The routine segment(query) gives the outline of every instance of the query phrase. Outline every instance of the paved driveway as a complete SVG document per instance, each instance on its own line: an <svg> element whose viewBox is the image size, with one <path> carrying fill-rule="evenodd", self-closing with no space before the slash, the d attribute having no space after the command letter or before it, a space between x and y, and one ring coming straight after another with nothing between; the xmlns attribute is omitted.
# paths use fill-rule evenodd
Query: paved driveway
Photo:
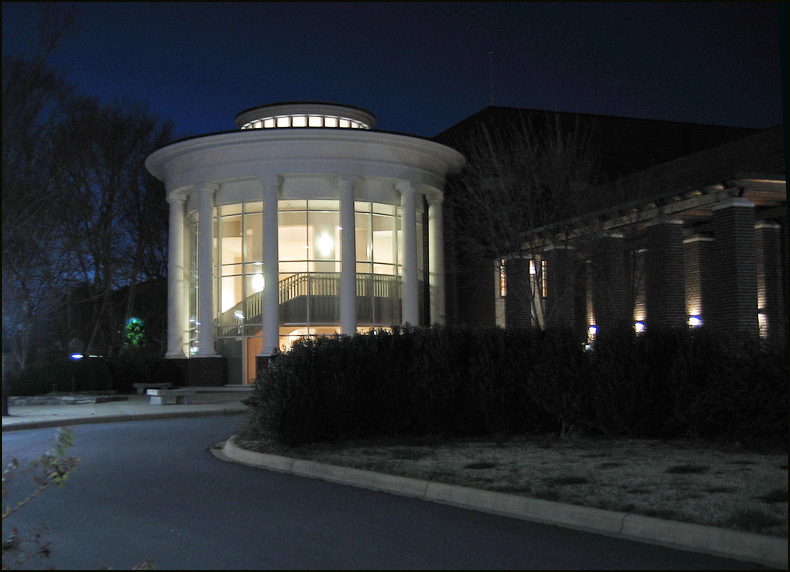
<svg viewBox="0 0 790 572"><path fill-rule="evenodd" d="M240 415L73 426L77 444L72 452L83 460L64 488L48 491L18 515L4 521L4 535L11 525L27 530L46 523L54 551L50 562L30 562L30 568L51 565L61 569L130 568L137 562L150 557L160 569L569 569L744 569L743 563L517 520L223 462L213 457L206 448L234 433L242 419ZM46 448L54 432L53 428L3 433L3 457L29 458Z"/></svg>

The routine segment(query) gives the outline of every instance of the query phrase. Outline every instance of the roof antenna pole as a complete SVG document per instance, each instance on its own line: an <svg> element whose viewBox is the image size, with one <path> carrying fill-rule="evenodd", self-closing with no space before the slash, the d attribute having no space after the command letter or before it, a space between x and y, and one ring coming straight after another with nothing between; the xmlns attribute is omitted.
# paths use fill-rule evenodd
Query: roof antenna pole
<svg viewBox="0 0 790 572"><path fill-rule="evenodd" d="M494 92L493 73L492 56L494 52L490 50L488 51L489 59L489 69L490 91L490 104L493 108L494 104Z"/></svg>

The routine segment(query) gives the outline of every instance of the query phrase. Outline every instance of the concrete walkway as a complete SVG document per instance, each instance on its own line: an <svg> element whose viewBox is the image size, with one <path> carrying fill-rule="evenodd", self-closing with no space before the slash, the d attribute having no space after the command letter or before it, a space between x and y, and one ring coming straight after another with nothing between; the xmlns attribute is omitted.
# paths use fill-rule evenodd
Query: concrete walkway
<svg viewBox="0 0 790 572"><path fill-rule="evenodd" d="M437 502L475 510L675 548L712 554L783 569L788 569L788 540L699 525L662 520L638 515L577 506L390 475L253 452L239 448L231 437L221 448L211 450L220 459L287 473ZM190 405L151 405L147 395L131 395L124 401L76 405L67 404L10 406L10 417L3 417L2 432L90 423L245 413L247 408L241 401L250 393L241 388L235 391L228 388L201 388Z"/></svg>
<svg viewBox="0 0 790 572"><path fill-rule="evenodd" d="M2 418L2 432L30 429L74 425L89 423L125 421L179 417L237 414L246 412L247 408L241 401L250 394L249 388L230 390L226 388L200 388L199 392L195 395L191 404L165 405L152 405L148 395L128 395L128 400L86 404L22 405L9 407L10 416Z"/></svg>

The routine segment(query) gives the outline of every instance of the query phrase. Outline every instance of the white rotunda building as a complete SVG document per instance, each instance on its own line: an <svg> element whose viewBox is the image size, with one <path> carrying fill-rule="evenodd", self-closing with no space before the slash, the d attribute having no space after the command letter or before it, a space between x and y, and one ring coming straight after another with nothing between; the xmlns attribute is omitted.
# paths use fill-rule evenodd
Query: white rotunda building
<svg viewBox="0 0 790 572"><path fill-rule="evenodd" d="M236 117L237 131L205 135L175 142L149 155L145 167L165 184L170 209L167 358L183 360L186 382L191 385L251 384L256 378L257 363L305 336L348 335L399 324L421 325L445 322L442 204L445 176L460 171L465 158L449 147L418 137L373 130L375 115L351 106L307 102L269 105L246 110Z"/></svg>

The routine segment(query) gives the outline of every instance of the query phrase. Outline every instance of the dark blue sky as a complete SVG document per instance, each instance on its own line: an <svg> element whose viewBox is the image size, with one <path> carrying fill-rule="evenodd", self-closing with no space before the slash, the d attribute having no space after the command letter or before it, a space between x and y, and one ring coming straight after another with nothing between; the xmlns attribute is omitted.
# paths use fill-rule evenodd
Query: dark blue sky
<svg viewBox="0 0 790 572"><path fill-rule="evenodd" d="M78 3L83 27L52 56L51 62L84 92L106 100L124 97L144 103L163 116L173 118L180 135L232 130L235 114L256 105L301 100L347 103L370 110L378 117L377 128L431 137L491 104L491 76L495 105L764 128L783 122L779 8L777 3L312 3ZM35 41L35 3L2 3L3 55L31 51Z"/></svg>

